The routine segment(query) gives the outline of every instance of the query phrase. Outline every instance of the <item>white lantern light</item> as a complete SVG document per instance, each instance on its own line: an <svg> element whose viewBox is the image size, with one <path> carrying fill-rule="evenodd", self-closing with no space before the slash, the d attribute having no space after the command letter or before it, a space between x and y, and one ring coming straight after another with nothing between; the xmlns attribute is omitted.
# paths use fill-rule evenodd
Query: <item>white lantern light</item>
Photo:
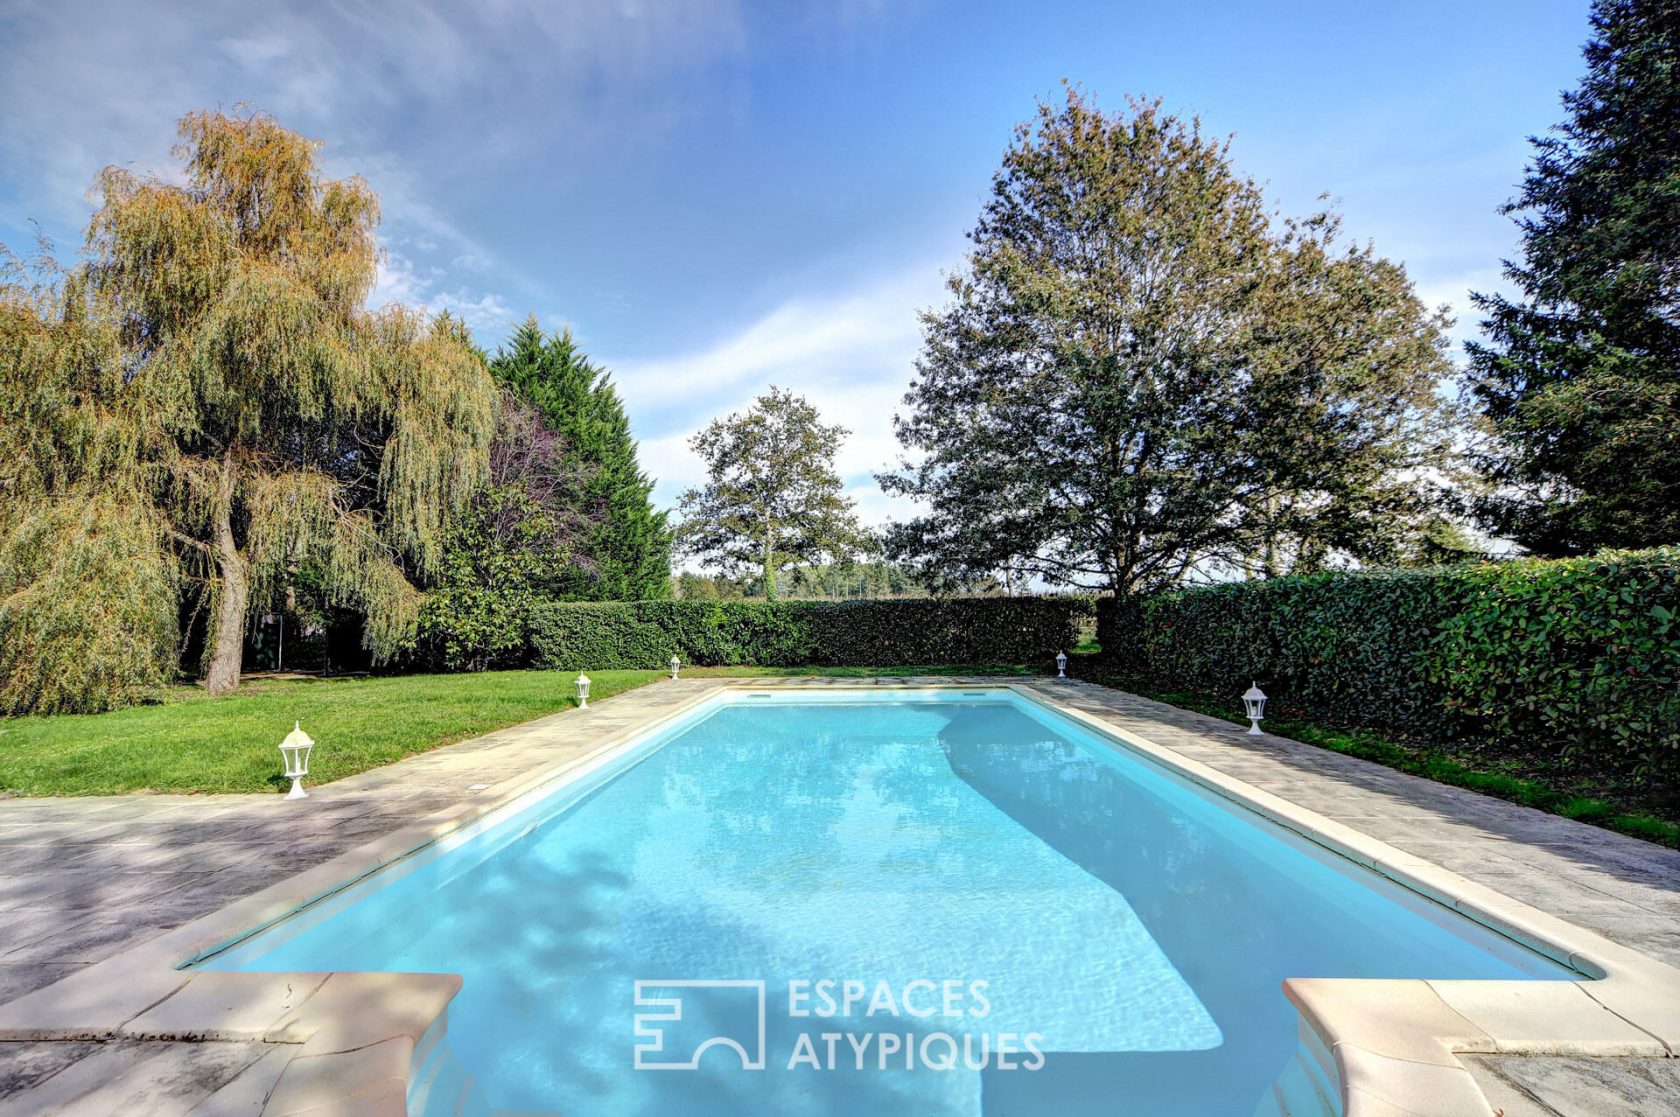
<svg viewBox="0 0 1680 1117"><path fill-rule="evenodd" d="M677 680L679 676L680 660L679 656L674 654L670 660L670 665L671 673L670 677L673 681Z"/></svg>
<svg viewBox="0 0 1680 1117"><path fill-rule="evenodd" d="M1059 651L1056 657L1056 662L1058 669L1058 678L1066 679L1065 670L1068 660L1067 655L1063 652Z"/></svg>
<svg viewBox="0 0 1680 1117"><path fill-rule="evenodd" d="M310 737L301 730L300 722L294 721L294 730L287 735L279 746L284 762L284 774L292 780L291 791L287 794L286 799L300 799L308 797L301 787L301 779L307 774L309 757L314 743Z"/></svg>
<svg viewBox="0 0 1680 1117"><path fill-rule="evenodd" d="M1242 697L1245 708L1245 714L1252 723L1247 735L1256 736L1263 735L1258 723L1262 718L1267 697L1254 681Z"/></svg>
<svg viewBox="0 0 1680 1117"><path fill-rule="evenodd" d="M588 709L587 703L591 682L588 676L580 673L576 681L576 685L580 709Z"/></svg>

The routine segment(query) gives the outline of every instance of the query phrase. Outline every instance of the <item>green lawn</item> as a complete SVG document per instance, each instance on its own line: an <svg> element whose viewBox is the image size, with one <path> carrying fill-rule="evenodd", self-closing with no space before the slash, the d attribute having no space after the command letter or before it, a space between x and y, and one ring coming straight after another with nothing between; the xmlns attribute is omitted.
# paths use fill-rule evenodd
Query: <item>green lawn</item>
<svg viewBox="0 0 1680 1117"><path fill-rule="evenodd" d="M145 791L200 793L284 790L278 744L297 719L316 741L308 783L324 783L392 762L406 756L575 706L575 673L551 671L507 671L476 674L250 681L234 694L214 699L193 687L180 687L166 702L98 714L0 719L0 792L24 795L90 795ZM926 667L922 668L687 668L684 674L728 676L821 675L856 677L920 674L1028 674L1019 667ZM657 671L592 671L591 698L605 698L665 676Z"/></svg>

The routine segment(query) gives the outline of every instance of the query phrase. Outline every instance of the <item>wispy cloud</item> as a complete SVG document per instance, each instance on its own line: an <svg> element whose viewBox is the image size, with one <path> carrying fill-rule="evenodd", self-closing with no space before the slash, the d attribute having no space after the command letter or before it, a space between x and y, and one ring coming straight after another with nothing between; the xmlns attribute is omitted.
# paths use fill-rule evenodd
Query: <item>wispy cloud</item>
<svg viewBox="0 0 1680 1117"><path fill-rule="evenodd" d="M693 351L649 360L619 362L615 367L619 382L635 392L659 400L663 408L699 400L733 399L784 376L802 382L829 380L839 383L872 379L886 369L901 386L920 337L917 311L941 301L943 281L937 263L913 267L835 295L793 297L741 329Z"/></svg>
<svg viewBox="0 0 1680 1117"><path fill-rule="evenodd" d="M712 419L743 409L773 383L806 395L827 422L843 424L852 432L838 458L838 467L866 520L877 524L906 514L907 506L884 496L872 475L896 461L899 448L892 426L920 344L919 310L938 305L944 299L940 266L929 262L828 297L798 297L776 307L742 329L690 352L644 361L609 362L640 434L643 466L660 481L656 498L671 504L682 490L703 480L702 465L686 445L694 433Z"/></svg>
<svg viewBox="0 0 1680 1117"><path fill-rule="evenodd" d="M387 250L387 257L380 267L376 283L368 301L369 307L378 308L396 303L431 313L448 311L465 322L476 334L493 336L505 333L520 317L498 293L448 285L453 277L441 267L418 267L404 255Z"/></svg>
<svg viewBox="0 0 1680 1117"><path fill-rule="evenodd" d="M331 4L282 5L130 3L126 0L9 0L0 14L0 195L13 199L0 219L15 226L36 217L63 242L78 234L91 206L85 195L97 170L112 162L155 173L170 167L175 119L188 109L249 104L275 112L287 125L328 138L322 157L328 173L366 176L383 198L387 240L418 261L435 251L464 270L477 270L496 255L464 233L439 201L441 185L466 176L495 174L560 135L581 154L590 142L612 142L626 106L648 105L635 119L656 128L660 106L682 105L670 86L677 77L744 51L743 21L736 0L582 0L562 5L530 0L461 4L448 0L339 0ZM539 284L503 269L500 297L532 302Z"/></svg>

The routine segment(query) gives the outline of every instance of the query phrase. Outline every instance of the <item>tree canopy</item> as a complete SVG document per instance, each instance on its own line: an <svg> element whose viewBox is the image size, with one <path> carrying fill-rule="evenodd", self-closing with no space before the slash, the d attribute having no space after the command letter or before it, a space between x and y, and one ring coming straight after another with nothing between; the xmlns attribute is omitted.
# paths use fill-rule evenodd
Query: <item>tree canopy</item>
<svg viewBox="0 0 1680 1117"><path fill-rule="evenodd" d="M536 408L504 390L491 449L488 484L452 517L446 529L442 558L436 576L430 581L421 619L422 656L448 670L484 670L523 663L526 646L526 620L530 609L541 602L567 599L581 569L589 568L588 537L600 518L600 505L587 494L597 472L571 453L569 444L552 429Z"/></svg>
<svg viewBox="0 0 1680 1117"><path fill-rule="evenodd" d="M791 566L850 561L873 542L858 521L833 463L847 429L822 423L816 409L802 397L773 386L745 412L714 421L693 437L690 444L707 466L708 484L682 494L679 543L685 553L698 556L706 566L731 574L756 568L765 597L775 599L780 574Z"/></svg>
<svg viewBox="0 0 1680 1117"><path fill-rule="evenodd" d="M293 570L317 568L335 601L352 603L367 617L366 640L379 655L395 652L412 634L422 596L410 579L435 567L447 518L484 480L496 404L494 384L454 323L432 322L405 308L363 309L377 269L377 198L361 179L328 180L318 171L316 145L260 113L194 112L180 121L182 173L166 180L108 167L96 182L101 201L88 230L85 264L68 271L12 272L0 301L0 374L7 378L0 435L1 550L9 555L0 591L1 688L8 709L94 709L168 676L177 633L177 594L184 589L210 616L205 675L212 692L237 686L247 616L279 593ZM79 674L55 679L59 666L90 654L84 640L98 626L97 642L131 648L125 684Z"/></svg>
<svg viewBox="0 0 1680 1117"><path fill-rule="evenodd" d="M1521 229L1522 261L1506 263L1505 273L1521 296L1477 295L1487 341L1470 346L1474 390L1494 436L1481 460L1498 489L1482 508L1486 526L1543 555L1564 555L1608 546L1638 548L1680 540L1680 121L1680 9L1669 0L1596 0L1592 16L1594 35L1584 50L1588 72L1578 88L1563 97L1569 119L1532 142L1535 154L1518 197L1506 207Z"/></svg>
<svg viewBox="0 0 1680 1117"><path fill-rule="evenodd" d="M575 567L562 595L593 600L639 600L669 597L671 534L664 515L651 502L653 483L639 468L636 445L621 400L608 374L590 361L568 331L546 336L533 316L525 321L489 364L496 382L537 409L547 426L566 443L568 453L590 472L584 497L599 508L583 546L589 562Z"/></svg>
<svg viewBox="0 0 1680 1117"><path fill-rule="evenodd" d="M890 563L858 561L849 563L830 563L814 566L793 566L780 581L779 592L787 599L873 600L904 597L919 598L928 596L928 590L901 568ZM747 597L760 586L761 578L735 578L682 571L673 579L676 597L683 600L739 600Z"/></svg>
<svg viewBox="0 0 1680 1117"><path fill-rule="evenodd" d="M924 346L896 429L911 458L880 480L887 491L918 498L929 512L891 530L890 548L932 582L976 582L997 571L1130 594L1219 570L1274 573L1320 566L1336 557L1387 558L1428 511L1430 470L1446 460L1446 414L1435 389L1449 374L1441 317L1422 306L1402 268L1363 246L1343 247L1333 213L1290 222L1273 219L1257 186L1232 168L1227 145L1147 101L1110 116L1072 87L1062 105L1045 105L1017 130L976 228L966 266L949 280L950 303L924 315Z"/></svg>

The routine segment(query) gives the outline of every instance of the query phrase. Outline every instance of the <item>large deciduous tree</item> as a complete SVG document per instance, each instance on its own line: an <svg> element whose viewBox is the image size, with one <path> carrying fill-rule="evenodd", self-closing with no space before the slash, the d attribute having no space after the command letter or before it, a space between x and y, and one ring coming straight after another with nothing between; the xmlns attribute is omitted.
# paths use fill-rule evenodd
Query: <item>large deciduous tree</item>
<svg viewBox="0 0 1680 1117"><path fill-rule="evenodd" d="M35 645L27 660L6 664L12 707L91 708L115 700L93 683L82 694L53 693L44 666L68 657L75 630L63 617L95 600L103 623L132 624L147 650L173 638L174 618L149 607L145 625L131 614L184 577L204 586L210 626L204 678L213 693L237 686L248 614L280 594L292 570L318 570L333 599L365 613L367 641L378 655L391 654L411 635L422 596L409 579L436 565L445 519L483 481L496 404L494 384L457 329L394 306L372 314L363 308L376 276L378 200L361 179L327 180L316 165L316 145L264 115L198 112L180 122L182 173L166 180L109 167L97 181L102 201L89 226L86 264L35 294L36 326L8 329L4 342L30 351L26 361L0 361L21 384L0 440L0 484L20 502L0 522L1 546L29 556L23 567L8 567L0 644L21 636ZM78 552L114 553L102 543L128 530L145 576L78 594L58 591ZM19 322L26 288L13 283L10 308Z"/></svg>
<svg viewBox="0 0 1680 1117"><path fill-rule="evenodd" d="M1445 413L1435 389L1449 373L1441 318L1419 303L1403 270L1366 247L1341 247L1334 215L1278 223L1254 183L1233 171L1227 147L1153 103L1133 102L1129 113L1109 116L1071 87L1064 106L1041 105L1035 119L1019 127L975 230L967 267L949 279L950 304L923 316L925 343L897 430L912 459L880 479L888 491L921 499L929 512L892 529L890 547L934 583L974 582L998 571L1131 593L1216 571L1267 572L1313 568L1341 555L1375 559L1393 553L1429 503L1430 470L1445 454Z"/></svg>
<svg viewBox="0 0 1680 1117"><path fill-rule="evenodd" d="M547 426L563 440L569 453L589 474L584 494L599 509L584 542L590 563L577 566L565 589L565 596L597 600L634 600L666 598L670 593L671 532L664 513L655 510L651 498L653 483L640 469L628 418L608 374L589 360L567 330L549 337L530 317L491 361L490 368L499 384L537 408Z"/></svg>
<svg viewBox="0 0 1680 1117"><path fill-rule="evenodd" d="M679 545L685 553L700 557L705 565L732 574L757 568L765 597L775 599L779 575L790 566L849 560L871 547L871 540L858 521L833 463L847 431L843 426L822 424L818 411L801 396L773 387L746 411L712 422L692 438L690 445L707 466L708 484L685 492L680 501Z"/></svg>
<svg viewBox="0 0 1680 1117"><path fill-rule="evenodd" d="M1589 71L1577 89L1563 96L1570 119L1532 142L1535 154L1519 196L1507 208L1521 228L1523 260L1505 263L1505 275L1522 295L1478 294L1487 341L1471 345L1473 387L1493 431L1483 462L1498 489L1483 507L1486 526L1543 555L1566 555L1608 546L1641 547L1680 541L1680 8L1670 0L1596 0L1592 16L1594 34L1584 51Z"/></svg>

